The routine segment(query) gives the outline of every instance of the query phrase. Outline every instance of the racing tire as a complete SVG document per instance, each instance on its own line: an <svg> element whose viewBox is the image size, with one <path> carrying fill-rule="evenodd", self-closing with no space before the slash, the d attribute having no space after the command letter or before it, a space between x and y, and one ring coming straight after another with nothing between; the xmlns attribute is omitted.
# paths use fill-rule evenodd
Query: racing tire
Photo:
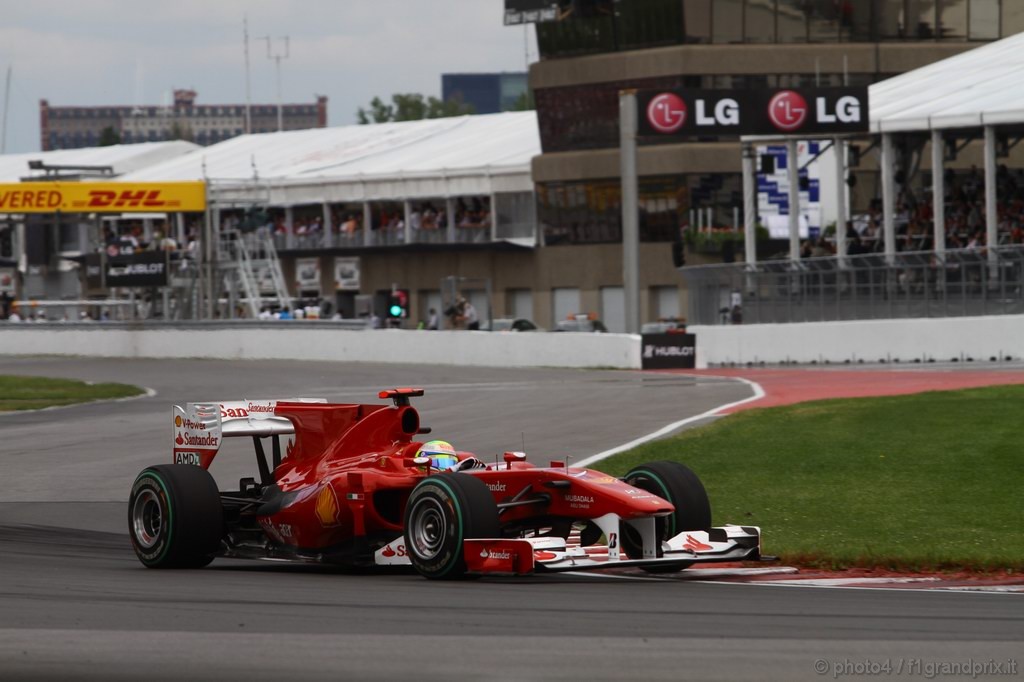
<svg viewBox="0 0 1024 682"><path fill-rule="evenodd" d="M418 483L410 494L406 505L403 525L408 556L415 569L426 578L454 580L468 578L463 549L463 539L501 537L497 506L492 495L484 482L471 474L449 473L429 476Z"/></svg>
<svg viewBox="0 0 1024 682"><path fill-rule="evenodd" d="M210 563L219 548L224 532L223 510L217 486L212 476L206 469L192 465L172 464L151 466L142 471L133 483L128 508L129 533L133 548L141 563L150 568L200 568Z"/></svg>
<svg viewBox="0 0 1024 682"><path fill-rule="evenodd" d="M693 530L708 530L711 526L711 508L705 488L696 474L687 467L677 462L659 461L636 466L622 479L628 484L659 496L673 504L676 509L670 516L656 518L656 533L659 540L666 540L684 531ZM621 536L623 549L630 558L642 558L642 547L639 536L628 524L623 524ZM676 572L690 566L692 562L685 562L641 567L647 572L656 573ZM662 555L659 547L658 556Z"/></svg>

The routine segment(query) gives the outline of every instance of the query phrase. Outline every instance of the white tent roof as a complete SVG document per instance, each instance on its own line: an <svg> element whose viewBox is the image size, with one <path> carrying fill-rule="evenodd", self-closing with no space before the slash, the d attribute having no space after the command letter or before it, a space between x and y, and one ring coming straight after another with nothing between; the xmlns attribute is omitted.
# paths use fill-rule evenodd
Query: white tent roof
<svg viewBox="0 0 1024 682"><path fill-rule="evenodd" d="M195 143L176 141L146 143L26 153L0 155L0 182L17 182L26 177L37 177L46 175L44 171L31 171L28 166L29 161L41 161L48 165L97 166L112 166L114 175L119 175L144 168L148 166L181 156L199 148Z"/></svg>
<svg viewBox="0 0 1024 682"><path fill-rule="evenodd" d="M871 132L903 132L1007 124L1024 124L1024 32L872 85L869 89Z"/></svg>
<svg viewBox="0 0 1024 682"><path fill-rule="evenodd" d="M294 204L352 200L482 194L504 191L531 191L530 159L541 152L536 113L531 111L370 125L358 125L240 136L125 176L123 180L156 181L208 179L216 196L265 196L274 204Z"/></svg>

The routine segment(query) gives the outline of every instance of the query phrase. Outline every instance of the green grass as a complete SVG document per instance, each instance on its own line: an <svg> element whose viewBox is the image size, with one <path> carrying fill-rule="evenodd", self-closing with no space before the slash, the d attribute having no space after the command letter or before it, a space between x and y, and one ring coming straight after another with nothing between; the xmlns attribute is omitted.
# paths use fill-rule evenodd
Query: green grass
<svg viewBox="0 0 1024 682"><path fill-rule="evenodd" d="M599 463L601 469L618 476L644 461L667 459L687 464L700 476L709 492L715 524L732 523L762 526L764 552L794 563L832 567L861 566L912 569L1024 570L1024 386L997 387L881 398L831 400L742 412L672 438L650 443Z"/></svg>
<svg viewBox="0 0 1024 682"><path fill-rule="evenodd" d="M55 406L62 406L97 400L135 396L144 393L143 389L133 386L114 383L89 384L81 381L39 377L5 376L0 376L0 412L37 409Z"/></svg>

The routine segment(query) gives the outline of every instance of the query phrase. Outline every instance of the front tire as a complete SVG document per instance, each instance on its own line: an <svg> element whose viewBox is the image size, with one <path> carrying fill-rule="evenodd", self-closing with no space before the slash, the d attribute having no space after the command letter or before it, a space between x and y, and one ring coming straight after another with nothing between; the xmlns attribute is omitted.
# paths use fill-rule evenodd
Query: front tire
<svg viewBox="0 0 1024 682"><path fill-rule="evenodd" d="M461 579L467 577L463 549L463 539L501 537L497 507L489 490L484 482L471 474L454 473L429 476L421 481L411 492L405 509L404 528L407 552L413 566L422 575L431 579Z"/></svg>
<svg viewBox="0 0 1024 682"><path fill-rule="evenodd" d="M223 510L215 481L207 470L191 465L154 465L142 471L133 484L128 507L129 533L133 547L141 563L150 568L197 568L209 564L220 545L224 532Z"/></svg>
<svg viewBox="0 0 1024 682"><path fill-rule="evenodd" d="M659 496L673 504L676 509L670 516L656 518L656 536L660 542L690 530L708 530L711 526L711 508L704 486L695 473L680 463L668 461L656 461L635 467L622 479L628 484ZM622 547L630 558L642 558L642 548L639 536L629 525L623 524ZM670 564L641 567L647 571L653 573L675 572L692 565L691 561ZM662 556L659 548L658 556Z"/></svg>

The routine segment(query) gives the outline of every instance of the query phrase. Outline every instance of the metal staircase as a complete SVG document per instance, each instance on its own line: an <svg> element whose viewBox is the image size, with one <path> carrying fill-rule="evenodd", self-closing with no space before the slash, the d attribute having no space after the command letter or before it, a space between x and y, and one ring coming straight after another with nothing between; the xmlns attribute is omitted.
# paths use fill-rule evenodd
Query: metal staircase
<svg viewBox="0 0 1024 682"><path fill-rule="evenodd" d="M220 259L218 264L229 298L243 305L251 318L256 319L265 305L280 309L291 308L293 302L287 288L276 249L270 236L262 231L245 235L235 230L222 231L219 251ZM267 273L272 286L264 287Z"/></svg>

